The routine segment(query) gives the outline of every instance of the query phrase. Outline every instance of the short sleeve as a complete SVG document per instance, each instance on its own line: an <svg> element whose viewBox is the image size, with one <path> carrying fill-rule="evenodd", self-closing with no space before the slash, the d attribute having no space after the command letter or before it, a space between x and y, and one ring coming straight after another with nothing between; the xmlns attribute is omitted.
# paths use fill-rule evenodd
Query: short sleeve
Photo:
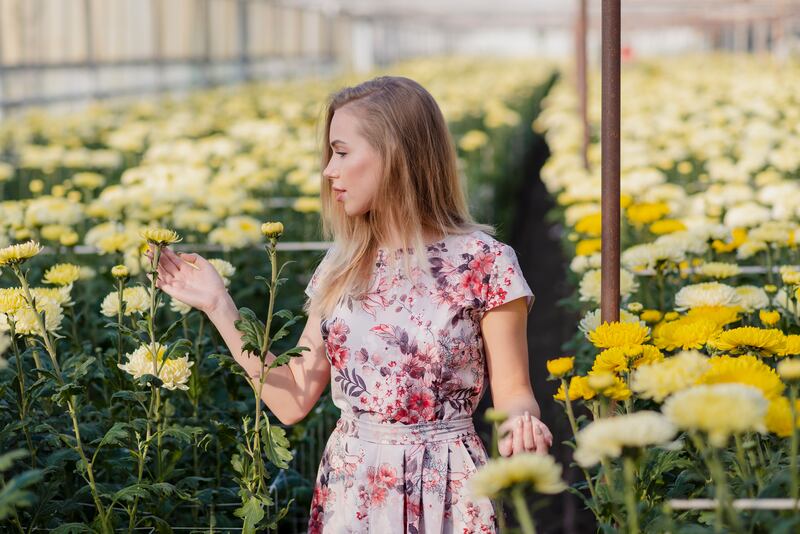
<svg viewBox="0 0 800 534"><path fill-rule="evenodd" d="M313 273L305 289L305 293L311 300L319 286L321 279L324 275L323 271L324 271L328 259L331 255L333 249L331 246L328 250Z"/></svg>
<svg viewBox="0 0 800 534"><path fill-rule="evenodd" d="M494 251L494 261L490 271L489 281L486 287L485 305L482 311L484 313L496 307L521 297L526 297L527 310L530 314L535 297L523 275L515 251L511 246L498 242L498 246Z"/></svg>

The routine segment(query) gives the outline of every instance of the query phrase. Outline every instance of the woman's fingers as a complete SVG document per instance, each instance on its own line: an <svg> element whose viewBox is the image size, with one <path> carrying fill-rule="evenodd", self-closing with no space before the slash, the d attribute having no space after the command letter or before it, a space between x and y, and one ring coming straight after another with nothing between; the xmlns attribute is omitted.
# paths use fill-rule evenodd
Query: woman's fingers
<svg viewBox="0 0 800 534"><path fill-rule="evenodd" d="M523 441L524 449L528 451L533 450L537 447L538 443L535 442L534 437L534 433L533 423L530 416L528 412L526 411L523 417L521 417L523 424Z"/></svg>
<svg viewBox="0 0 800 534"><path fill-rule="evenodd" d="M541 422L537 422L534 426L533 438L534 438L536 450L536 453L541 454L547 454L548 447L543 434L542 426L543 426Z"/></svg>
<svg viewBox="0 0 800 534"><path fill-rule="evenodd" d="M523 429L523 422L522 417L518 417L514 426L513 449L514 454L520 453L525 451L523 439L524 430Z"/></svg>

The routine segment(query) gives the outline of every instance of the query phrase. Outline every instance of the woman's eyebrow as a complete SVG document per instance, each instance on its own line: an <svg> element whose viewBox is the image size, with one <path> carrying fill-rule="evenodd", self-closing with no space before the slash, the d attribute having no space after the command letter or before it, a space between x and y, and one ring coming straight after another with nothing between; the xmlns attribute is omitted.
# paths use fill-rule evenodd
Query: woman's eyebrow
<svg viewBox="0 0 800 534"><path fill-rule="evenodd" d="M343 141L336 139L331 142L330 145L332 147L337 144L340 144L345 145L347 144Z"/></svg>

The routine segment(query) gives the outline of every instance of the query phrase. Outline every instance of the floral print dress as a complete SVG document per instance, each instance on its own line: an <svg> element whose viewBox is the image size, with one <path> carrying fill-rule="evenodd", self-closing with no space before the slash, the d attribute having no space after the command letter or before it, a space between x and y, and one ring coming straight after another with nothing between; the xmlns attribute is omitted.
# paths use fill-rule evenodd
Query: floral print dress
<svg viewBox="0 0 800 534"><path fill-rule="evenodd" d="M451 235L426 247L430 272L424 273L414 266L411 281L403 273L401 263L389 266L386 255L414 254L414 250L378 250L370 292L359 298L346 298L329 318L322 320L321 330L331 368L332 398L342 413L323 451L311 504L308 533L352 533L474 533L497 532L496 515L490 500L470 496L467 480L487 459L487 452L472 423L472 415L487 386L488 377L479 322L486 311L517 298L526 297L529 311L535 299L521 272L514 249L479 230L465 235ZM305 293L312 298L323 270L327 254L310 280Z"/></svg>

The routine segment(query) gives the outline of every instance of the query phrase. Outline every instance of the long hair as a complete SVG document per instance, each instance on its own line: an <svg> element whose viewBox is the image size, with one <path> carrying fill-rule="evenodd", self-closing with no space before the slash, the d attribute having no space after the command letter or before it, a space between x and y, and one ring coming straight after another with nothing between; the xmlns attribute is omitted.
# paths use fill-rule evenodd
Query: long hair
<svg viewBox="0 0 800 534"><path fill-rule="evenodd" d="M456 150L441 110L431 94L418 83L406 77L381 76L350 87L346 87L331 95L327 107L321 155L321 169L326 168L334 150L329 146L330 125L335 112L345 106L357 116L359 132L379 154L382 160L382 169L378 187L371 209L363 215L349 216L334 198L330 181L321 174L321 199L322 235L334 243L324 260L325 267L317 283L315 297L304 306L308 312L312 307L320 311L323 317L330 316L337 304L346 296L357 298L369 290L380 243L386 243L392 232L401 235L403 250L413 249L413 259L409 260L409 254L402 254L405 273L410 274L412 262L424 270L429 269L426 254L425 231L441 236L470 233L478 229L494 236L494 227L476 223L470 215L458 171Z"/></svg>

